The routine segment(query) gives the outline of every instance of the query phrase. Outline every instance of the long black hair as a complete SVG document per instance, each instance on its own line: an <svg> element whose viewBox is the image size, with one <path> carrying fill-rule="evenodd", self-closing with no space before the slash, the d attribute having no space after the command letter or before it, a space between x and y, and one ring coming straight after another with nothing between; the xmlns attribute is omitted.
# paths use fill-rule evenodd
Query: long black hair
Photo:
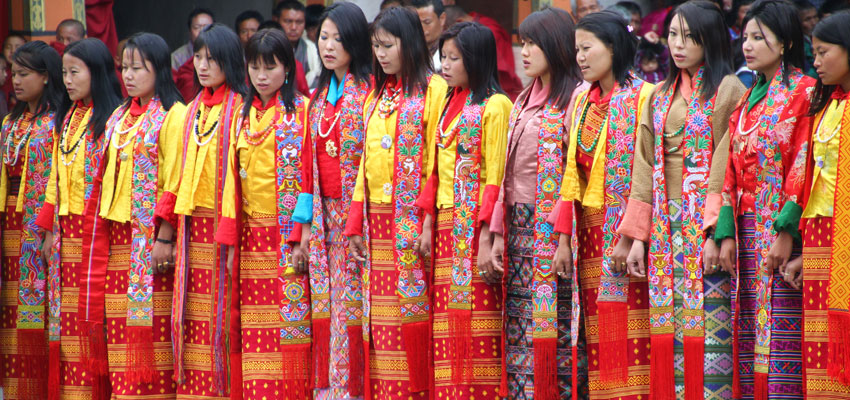
<svg viewBox="0 0 850 400"><path fill-rule="evenodd" d="M348 69L357 82L364 82L370 79L372 71L372 65L369 30L369 25L360 7L352 3L346 2L339 2L328 7L320 16L318 24L319 30L327 19L331 21L336 25L339 34L341 43L344 49L349 55L351 59ZM326 69L322 63L322 70L318 81L317 92L329 84L333 71Z"/></svg>
<svg viewBox="0 0 850 400"><path fill-rule="evenodd" d="M462 22L454 25L441 35L439 42L439 50L442 57L444 43L449 40L453 40L455 45L461 53L463 65L469 80L469 87L472 93L471 103L477 104L496 93L503 93L498 79L496 45L492 31L477 22Z"/></svg>
<svg viewBox="0 0 850 400"><path fill-rule="evenodd" d="M607 46L612 52L612 67L615 80L621 85L628 85L631 81L631 71L637 49L638 41L637 37L630 32L625 20L617 12L608 10L587 15L579 21L576 28L589 32Z"/></svg>
<svg viewBox="0 0 850 400"><path fill-rule="evenodd" d="M99 139L105 130L105 126L114 109L120 104L122 99L120 85L115 72L115 60L104 43L98 39L88 38L73 43L67 46L63 54L75 57L83 61L89 70L90 76L90 89L92 101L92 114L87 127L92 131L94 139Z"/></svg>
<svg viewBox="0 0 850 400"><path fill-rule="evenodd" d="M370 36L374 40L378 31L382 30L399 39L401 65L401 86L406 93L413 93L418 90L425 90L427 86L427 74L433 71L430 54L417 14L408 8L400 7L393 7L382 10L371 25ZM377 57L373 57L373 69L375 76L375 85L376 93L381 93L389 77L380 66Z"/></svg>
<svg viewBox="0 0 850 400"><path fill-rule="evenodd" d="M246 82L246 72L241 43L237 35L228 27L220 23L214 23L204 28L193 43L194 52L198 53L205 48L209 51L210 58L216 62L225 76L225 83L233 91L245 97L249 91ZM196 88L200 89L200 83L196 73L194 77Z"/></svg>
<svg viewBox="0 0 850 400"><path fill-rule="evenodd" d="M784 51L781 57L784 65L783 74L783 82L787 84L789 75L795 67L802 68L804 61L804 42L801 21L796 7L791 3L785 0L758 0L751 6L743 20L742 31L750 20L755 19L759 26L760 33L764 34L763 30L766 26L776 37L781 44ZM773 77L765 77L769 80Z"/></svg>
<svg viewBox="0 0 850 400"><path fill-rule="evenodd" d="M168 46L162 37L156 34L144 32L139 32L129 37L124 48L124 53L134 57L134 50L138 50L142 58L142 64L147 68L143 61L150 61L155 75L155 85L154 92L159 98L165 110L169 110L174 103L183 101L182 96L176 86L173 79L170 61L170 54Z"/></svg>
<svg viewBox="0 0 850 400"><path fill-rule="evenodd" d="M713 97L725 76L733 73L729 30L721 10L715 3L705 0L691 0L677 7L672 13L674 18L679 18L680 24L683 19L687 23L694 42L703 47L705 68L703 78L703 82L700 95L703 100L707 100ZM661 90L667 90L678 81L680 69L675 65L671 50L669 63L670 70ZM691 40L683 36L683 40ZM683 35L684 31L678 34Z"/></svg>
<svg viewBox="0 0 850 400"><path fill-rule="evenodd" d="M843 11L833 14L822 20L816 25L813 31L813 37L823 42L836 45L841 47L846 51L850 53L850 11ZM831 96L838 85L824 85L821 78L819 77L816 84L810 110L810 115L815 115L825 107L830 101ZM850 64L850 57L848 57L848 64Z"/></svg>
<svg viewBox="0 0 850 400"><path fill-rule="evenodd" d="M291 44L283 31L272 29L265 29L257 32L249 41L245 49L245 56L247 64L262 63L269 65L275 65L278 61L283 66L286 72L284 84L279 89L286 111L295 111L295 71L296 67L294 54ZM243 109L243 116L248 117L253 98L258 94L252 82L248 89L248 95L245 99Z"/></svg>
<svg viewBox="0 0 850 400"><path fill-rule="evenodd" d="M11 55L11 61L33 72L45 75L48 81L44 88L35 111L34 118L38 118L45 113L53 111L63 115L70 106L70 101L62 77L62 60L58 53L51 47L41 41L26 42ZM10 113L10 121L20 117L27 107L27 102L19 101ZM61 119L56 125L61 125Z"/></svg>
<svg viewBox="0 0 850 400"><path fill-rule="evenodd" d="M541 49L549 65L550 77L550 90L547 100L554 102L557 108L563 110L568 106L573 92L581 81L581 74L576 60L575 49L575 27L572 17L564 10L557 8L546 8L529 15L522 23L519 28L519 36L524 41L530 41Z"/></svg>

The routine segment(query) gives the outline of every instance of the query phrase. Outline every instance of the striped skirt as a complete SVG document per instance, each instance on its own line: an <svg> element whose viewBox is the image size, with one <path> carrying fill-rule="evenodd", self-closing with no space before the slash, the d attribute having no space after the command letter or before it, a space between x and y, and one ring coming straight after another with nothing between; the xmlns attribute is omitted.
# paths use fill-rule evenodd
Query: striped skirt
<svg viewBox="0 0 850 400"><path fill-rule="evenodd" d="M92 384L81 359L81 342L83 329L77 317L80 288L80 279L78 275L78 271L82 262L82 235L84 218L79 215L70 214L66 216L59 216L59 220L61 240L61 294L60 367L60 398L70 400L88 400L92 398Z"/></svg>

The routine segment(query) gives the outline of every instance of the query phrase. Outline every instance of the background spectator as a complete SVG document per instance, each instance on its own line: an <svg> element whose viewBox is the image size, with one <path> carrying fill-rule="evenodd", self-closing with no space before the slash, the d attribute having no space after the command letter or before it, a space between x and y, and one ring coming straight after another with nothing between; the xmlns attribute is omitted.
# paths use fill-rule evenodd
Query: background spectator
<svg viewBox="0 0 850 400"><path fill-rule="evenodd" d="M199 34L205 27L214 23L215 19L214 14L210 10L202 8L195 8L189 15L187 22L187 26L190 34L188 42L171 53L172 70L177 70L193 57L193 43ZM188 99L192 98L184 95L184 98Z"/></svg>
<svg viewBox="0 0 850 400"><path fill-rule="evenodd" d="M435 72L440 72L440 59L438 50L439 38L443 31L446 18L444 6L441 0L412 0L410 4L414 7L419 17L424 33L426 42L432 57L432 62Z"/></svg>
<svg viewBox="0 0 850 400"><path fill-rule="evenodd" d="M315 4L305 7L305 29L307 38L315 44L317 41L317 37L320 18L325 9L324 5Z"/></svg>
<svg viewBox="0 0 850 400"><path fill-rule="evenodd" d="M575 0L575 8L574 19L577 21L584 17L586 15L595 12L601 11L602 9L599 4L598 0Z"/></svg>
<svg viewBox="0 0 850 400"><path fill-rule="evenodd" d="M235 30L239 38L243 48L246 46L249 40L259 29L264 20L263 16L257 10L246 10L238 15L235 22Z"/></svg>
<svg viewBox="0 0 850 400"><path fill-rule="evenodd" d="M321 62L318 55L318 51L314 43L306 39L304 35L306 20L306 10L303 4L295 0L287 0L280 3L275 7L274 14L277 18L283 29L294 50L296 60L301 63L304 69L306 81L311 88L315 87L319 75L321 71Z"/></svg>

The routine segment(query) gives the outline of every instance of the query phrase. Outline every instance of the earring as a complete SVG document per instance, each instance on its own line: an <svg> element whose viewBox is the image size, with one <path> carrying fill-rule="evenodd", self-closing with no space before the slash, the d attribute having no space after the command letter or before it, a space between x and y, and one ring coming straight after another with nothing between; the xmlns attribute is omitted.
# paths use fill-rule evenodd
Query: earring
<svg viewBox="0 0 850 400"><path fill-rule="evenodd" d="M48 82L46 79L44 82L44 85L47 85L48 83Z"/></svg>

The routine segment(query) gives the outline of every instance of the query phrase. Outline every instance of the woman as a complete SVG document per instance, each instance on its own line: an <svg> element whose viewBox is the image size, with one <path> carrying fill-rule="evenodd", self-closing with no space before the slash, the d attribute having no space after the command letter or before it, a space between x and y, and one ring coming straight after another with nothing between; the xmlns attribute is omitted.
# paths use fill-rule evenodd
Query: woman
<svg viewBox="0 0 850 400"><path fill-rule="evenodd" d="M850 107L846 106L850 90L850 14L844 12L831 15L816 25L813 34L814 65L819 77L812 102L812 137L804 193L802 231L803 244L802 257L790 261L785 268L784 280L797 289L802 288L805 329L802 343L805 396L809 399L832 399L845 398L850 390L850 308L846 289L848 270L847 260L849 225L847 193L850 159Z"/></svg>
<svg viewBox="0 0 850 400"><path fill-rule="evenodd" d="M202 89L188 106L182 127L183 155L181 180L177 191L174 212L179 215L177 231L172 324L172 336L175 358L174 372L177 383L177 399L217 398L238 397L242 389L239 326L239 287L238 268L230 270L227 266L232 264L233 252L227 253L225 247L215 244L215 233L224 216L223 190L229 171L227 161L234 142L238 116L247 89L242 49L237 35L224 25L214 24L205 28L194 42L194 57L195 79Z"/></svg>
<svg viewBox="0 0 850 400"><path fill-rule="evenodd" d="M799 398L803 397L801 348L802 330L802 293L784 281L782 269L801 242L799 228L810 124L808 113L815 80L802 74L804 44L800 21L794 4L783 1L760 0L753 3L746 16L742 36L747 67L758 73L757 83L744 97L730 119L730 154L722 194L722 203L713 241L721 244L720 263L738 279L732 294L735 301L734 320L736 331L734 346L739 372L734 386L746 398L763 399L780 395ZM707 213L714 214L717 203L709 202Z"/></svg>
<svg viewBox="0 0 850 400"><path fill-rule="evenodd" d="M586 326L598 333L598 339L588 344L590 372L598 371L601 384L619 383L615 392L602 387L593 398L638 398L649 395L649 382L644 379L649 361L645 350L649 340L649 331L644 328L632 328L648 318L645 279L627 276L624 265L613 265L611 257L619 237L616 231L629 195L636 132L641 119L641 111L654 86L639 79L629 71L629 62L633 58L638 44L619 14L609 11L587 15L579 22L576 32L577 60L585 81L592 82L590 89L580 95L572 114L572 128L561 190L562 194L555 231L559 233L559 243L554 262L555 268L566 276L572 275L572 253L576 253L576 265L580 265L578 282L584 290L583 297ZM573 231L573 202L579 211L576 220L577 232ZM575 235L577 248L573 249L570 242ZM627 383L628 395L621 386Z"/></svg>
<svg viewBox="0 0 850 400"><path fill-rule="evenodd" d="M502 299L499 288L501 275L492 270L491 263L478 265L477 260L488 262L492 237L489 226L503 175L505 151L511 103L498 84L495 40L491 31L478 23L464 22L453 26L440 37L441 71L450 88L435 135L436 173L432 175L420 201L427 212L433 213L436 203L436 232L433 297L433 340L435 397L443 399L467 399L481 393L490 398L498 394L501 377L501 319Z"/></svg>
<svg viewBox="0 0 850 400"><path fill-rule="evenodd" d="M430 220L415 203L433 168L433 143L447 87L443 78L433 74L424 35L415 12L405 8L390 8L381 12L373 23L370 34L374 57L375 89L366 100L364 150L344 234L350 238L350 246L356 260L363 263L363 332L366 375L364 379L364 398L391 399L429 399L431 305L429 301L429 276L424 259L416 253L422 248L424 253L430 253ZM397 367L402 361L407 361L407 368Z"/></svg>
<svg viewBox="0 0 850 400"><path fill-rule="evenodd" d="M86 217L94 221L92 251L84 252L90 260L91 275L105 276L103 291L110 313L105 317L108 329L106 337L110 363L110 378L113 396L127 396L140 399L174 397L176 386L171 379L173 375L173 358L171 350L170 321L173 278L171 271L175 217L173 213L174 197L179 181L181 138L180 132L185 116L185 106L171 76L168 46L160 36L148 33L138 33L129 38L123 49L121 71L130 98L115 110L106 125L106 147L101 169L95 181L94 195L99 195L94 207L86 207ZM89 217L91 211L97 218Z"/></svg>
<svg viewBox="0 0 850 400"><path fill-rule="evenodd" d="M225 180L222 201L222 219L218 226L217 241L228 246L240 246L239 264L233 266L234 276L238 276L240 290L239 305L243 318L240 335L243 364L241 391L246 398L271 398L308 399L309 380L310 328L309 297L302 288L309 287L306 265L298 263L291 247L286 242L286 237L293 228L292 211L301 186L300 162L306 129L306 99L295 91L295 58L286 36L280 30L261 30L249 40L245 53L251 85L239 119L238 130L227 159L230 166ZM282 353L283 370L268 367L270 360L279 361Z"/></svg>
<svg viewBox="0 0 850 400"><path fill-rule="evenodd" d="M44 333L46 327L44 317L47 304L53 297L56 281L47 283L48 267L41 256L42 238L35 221L43 205L47 179L50 173L54 130L57 112L67 109L70 103L61 78L61 57L51 48L42 42L37 41L22 45L11 56L11 79L18 102L2 124L3 160L0 172L0 206L4 213L0 233L4 237L2 282L4 298L17 299L13 304L4 304L0 332L6 344L0 348L0 353L8 364L3 370L1 387L8 388L17 387L17 398L46 398L46 371L48 348ZM50 319L50 332L51 354L58 364L58 336L53 334L60 328L54 319ZM17 348L10 347L17 341Z"/></svg>
<svg viewBox="0 0 850 400"><path fill-rule="evenodd" d="M303 150L302 166L305 172L302 182L302 191L292 220L304 224L312 224L312 234L300 236L301 229L295 229L290 237L291 243L301 239L303 249L308 249L312 260L311 277L314 283L310 285L313 310L312 327L312 343L315 399L335 399L361 396L363 388L363 335L360 317L362 305L362 284L360 280L360 265L349 252L342 233L350 212L352 195L363 149L364 116L363 109L370 87L372 64L368 24L360 8L350 3L337 3L327 9L319 21L318 47L323 64L317 89L309 108L310 136Z"/></svg>
<svg viewBox="0 0 850 400"><path fill-rule="evenodd" d="M731 398L732 387L730 281L727 273L719 273L707 264L704 277L702 263L703 244L713 246L713 241L707 239L702 224L711 224L716 217L706 213L706 193L720 193L723 179L715 174L709 175L711 168L724 170L728 153L727 120L744 91L742 84L732 73L728 31L721 12L714 3L698 0L682 4L673 13L668 38L672 58L671 73L662 85L657 87L643 114L636 141L632 188L626 211L618 229L622 238L612 258L619 269L625 261L631 277L647 277L649 281L650 329L650 377L653 395L662 398L699 399L709 395L721 398ZM649 262L645 265L647 243L649 250Z"/></svg>
<svg viewBox="0 0 850 400"><path fill-rule="evenodd" d="M522 56L525 72L533 81L517 99L510 116L505 176L489 227L493 234L491 261L496 274L506 273L503 290L505 301L503 383L501 393L512 399L548 399L577 397L586 398L588 387L583 331L579 331L579 321L572 321L571 310L573 289L568 280L557 281L551 267L557 243L550 233L553 225L547 222L558 196L564 163L563 153L571 124L567 112L578 93L587 86L580 86L581 76L575 57L574 26L571 16L565 10L550 8L532 13L521 24L519 31L523 44ZM508 243L506 267L503 258L505 239Z"/></svg>
<svg viewBox="0 0 850 400"><path fill-rule="evenodd" d="M68 46L64 52L62 70L65 86L73 105L64 118L58 138L54 143L52 166L45 191L45 202L36 222L45 232L41 256L50 260L50 282L60 282L61 296L55 296L50 306L50 318L61 324L60 339L60 363L51 365L51 375L59 376L58 388L53 381L50 386L51 396L57 396L61 392L72 392L98 399L110 398L110 389L106 351L106 336L104 299L105 275L92 273L79 264L84 263L82 248L92 243L84 239L84 231L92 226L84 218L84 210L93 190L94 178L101 165L107 119L120 102L120 87L114 71L114 60L105 45L98 39L85 39Z"/></svg>

